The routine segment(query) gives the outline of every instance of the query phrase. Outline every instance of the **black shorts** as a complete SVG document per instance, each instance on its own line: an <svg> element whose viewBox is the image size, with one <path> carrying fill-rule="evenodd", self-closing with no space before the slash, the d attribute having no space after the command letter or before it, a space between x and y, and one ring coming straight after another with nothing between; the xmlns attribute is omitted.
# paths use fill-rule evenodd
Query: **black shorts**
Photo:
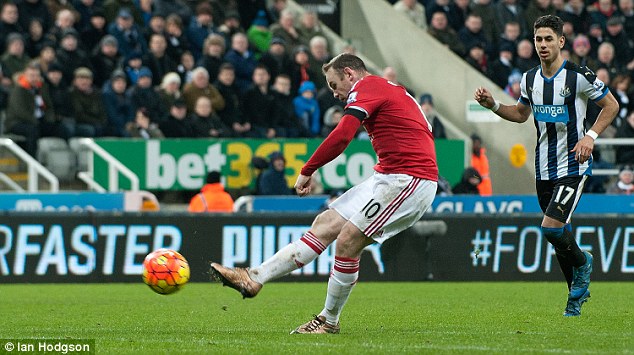
<svg viewBox="0 0 634 355"><path fill-rule="evenodd" d="M555 180L536 180L536 186L537 196L540 207L546 216L550 217L563 223L569 223L570 218L580 199L587 176L576 176L566 177Z"/></svg>

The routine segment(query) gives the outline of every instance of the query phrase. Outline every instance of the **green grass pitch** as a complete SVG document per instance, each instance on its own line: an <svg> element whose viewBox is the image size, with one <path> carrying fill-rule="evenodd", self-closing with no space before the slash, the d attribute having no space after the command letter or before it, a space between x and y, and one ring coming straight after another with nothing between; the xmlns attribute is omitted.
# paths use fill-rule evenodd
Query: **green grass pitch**
<svg viewBox="0 0 634 355"><path fill-rule="evenodd" d="M634 354L634 282L595 282L591 284L592 298L584 305L582 317L566 318L562 316L566 297L563 283L478 283L450 283L432 282L410 283L358 283L341 317L341 335L288 335L291 330L322 309L327 283L268 283L256 298L243 301L237 292L218 284L192 283L174 295L160 296L140 282L136 284L88 284L0 285L0 338L95 339L97 354L186 354L302 354L306 353L373 354L493 354Z"/></svg>

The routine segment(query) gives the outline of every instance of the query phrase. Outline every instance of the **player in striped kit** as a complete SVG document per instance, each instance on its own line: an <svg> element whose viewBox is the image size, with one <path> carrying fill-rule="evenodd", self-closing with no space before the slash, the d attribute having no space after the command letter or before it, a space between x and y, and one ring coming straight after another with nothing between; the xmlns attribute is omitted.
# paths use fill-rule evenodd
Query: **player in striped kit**
<svg viewBox="0 0 634 355"><path fill-rule="evenodd" d="M589 286L592 269L592 254L581 251L572 233L571 216L581 196L585 180L591 173L594 141L613 120L618 110L618 103L603 82L589 69L564 60L561 54L565 41L563 34L563 22L558 16L546 15L537 19L534 25L534 43L540 58L540 65L524 73L521 82L521 97L515 105L504 105L496 102L489 91L481 86L475 91L474 98L484 107L488 108L504 119L512 122L523 123L533 114L537 135L537 143L535 152L536 188L538 200L544 215L541 226L542 233L555 249L558 261L568 284L568 298L564 316L580 316L581 306L590 296ZM585 114L588 100L592 100L602 108L591 130L585 130Z"/></svg>
<svg viewBox="0 0 634 355"><path fill-rule="evenodd" d="M237 290L245 297L254 297L266 282L285 275L317 258L333 241L337 239L334 266L330 276L324 309L310 321L296 328L292 333L339 333L339 316L358 277L360 256L365 247L375 242L382 242L413 225L431 205L436 192L438 172L431 126L415 99L401 86L369 73L361 59L351 54L341 54L323 66L328 85L337 99L346 102L344 115L338 125L322 143L302 169L295 186L298 196L310 194L312 176L315 171L340 155L354 137L361 124L366 129L378 158L374 175L346 192L331 204L328 209L316 217L310 229L301 239L286 246L261 265L250 269L225 267L216 263L211 264L212 275L224 284Z"/></svg>

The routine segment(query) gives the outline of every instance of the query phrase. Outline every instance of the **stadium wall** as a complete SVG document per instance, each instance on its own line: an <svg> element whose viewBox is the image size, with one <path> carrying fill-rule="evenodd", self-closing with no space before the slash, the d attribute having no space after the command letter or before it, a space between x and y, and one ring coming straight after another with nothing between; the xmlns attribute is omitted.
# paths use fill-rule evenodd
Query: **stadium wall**
<svg viewBox="0 0 634 355"><path fill-rule="evenodd" d="M141 282L142 260L151 251L160 247L179 250L190 262L193 281L208 281L208 261L217 261L229 266L256 266L293 240L298 240L308 229L315 214L254 214L208 215L148 213L4 213L0 228L0 283L28 283ZM372 246L363 254L360 281L417 281L428 280L451 281L549 281L561 279L554 251L541 235L539 214L507 215L451 215L431 214L423 222L380 245ZM614 215L606 216L578 215L575 219L574 233L582 249L590 251L595 255L593 281L634 281L634 215ZM327 279L333 264L334 249L331 245L316 261L285 277L280 281L322 281Z"/></svg>
<svg viewBox="0 0 634 355"><path fill-rule="evenodd" d="M481 136L488 153L494 192L502 194L523 194L532 193L534 189L534 155L535 135L533 125L529 123L521 125L500 120L488 112L469 112L480 106L472 100L475 89L480 86L485 86L491 90L494 96L503 103L514 104L514 100L487 78L470 67L463 59L456 55L424 31L417 27L403 15L393 10L387 1L350 0L342 2L342 37L349 39L365 55L380 67L393 66L398 73L399 81L418 93L429 92L433 94L435 107L438 112L466 134L476 133ZM480 119L466 119L470 114L477 114Z"/></svg>

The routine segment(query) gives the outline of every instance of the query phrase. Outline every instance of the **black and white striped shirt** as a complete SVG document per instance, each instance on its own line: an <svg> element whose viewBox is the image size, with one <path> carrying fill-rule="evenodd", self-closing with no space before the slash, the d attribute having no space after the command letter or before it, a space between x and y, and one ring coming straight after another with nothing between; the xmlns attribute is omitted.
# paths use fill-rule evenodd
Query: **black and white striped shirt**
<svg viewBox="0 0 634 355"><path fill-rule="evenodd" d="M565 60L563 65L553 77L549 78L544 77L540 65L524 73L522 78L520 103L531 106L537 133L537 142L535 152L535 167L537 180L553 180L568 176L591 175L592 158L582 164L575 160L575 153L571 151L579 140L585 135L585 125L587 103L588 99L595 101L600 100L609 92L607 87L588 67L581 67Z"/></svg>

